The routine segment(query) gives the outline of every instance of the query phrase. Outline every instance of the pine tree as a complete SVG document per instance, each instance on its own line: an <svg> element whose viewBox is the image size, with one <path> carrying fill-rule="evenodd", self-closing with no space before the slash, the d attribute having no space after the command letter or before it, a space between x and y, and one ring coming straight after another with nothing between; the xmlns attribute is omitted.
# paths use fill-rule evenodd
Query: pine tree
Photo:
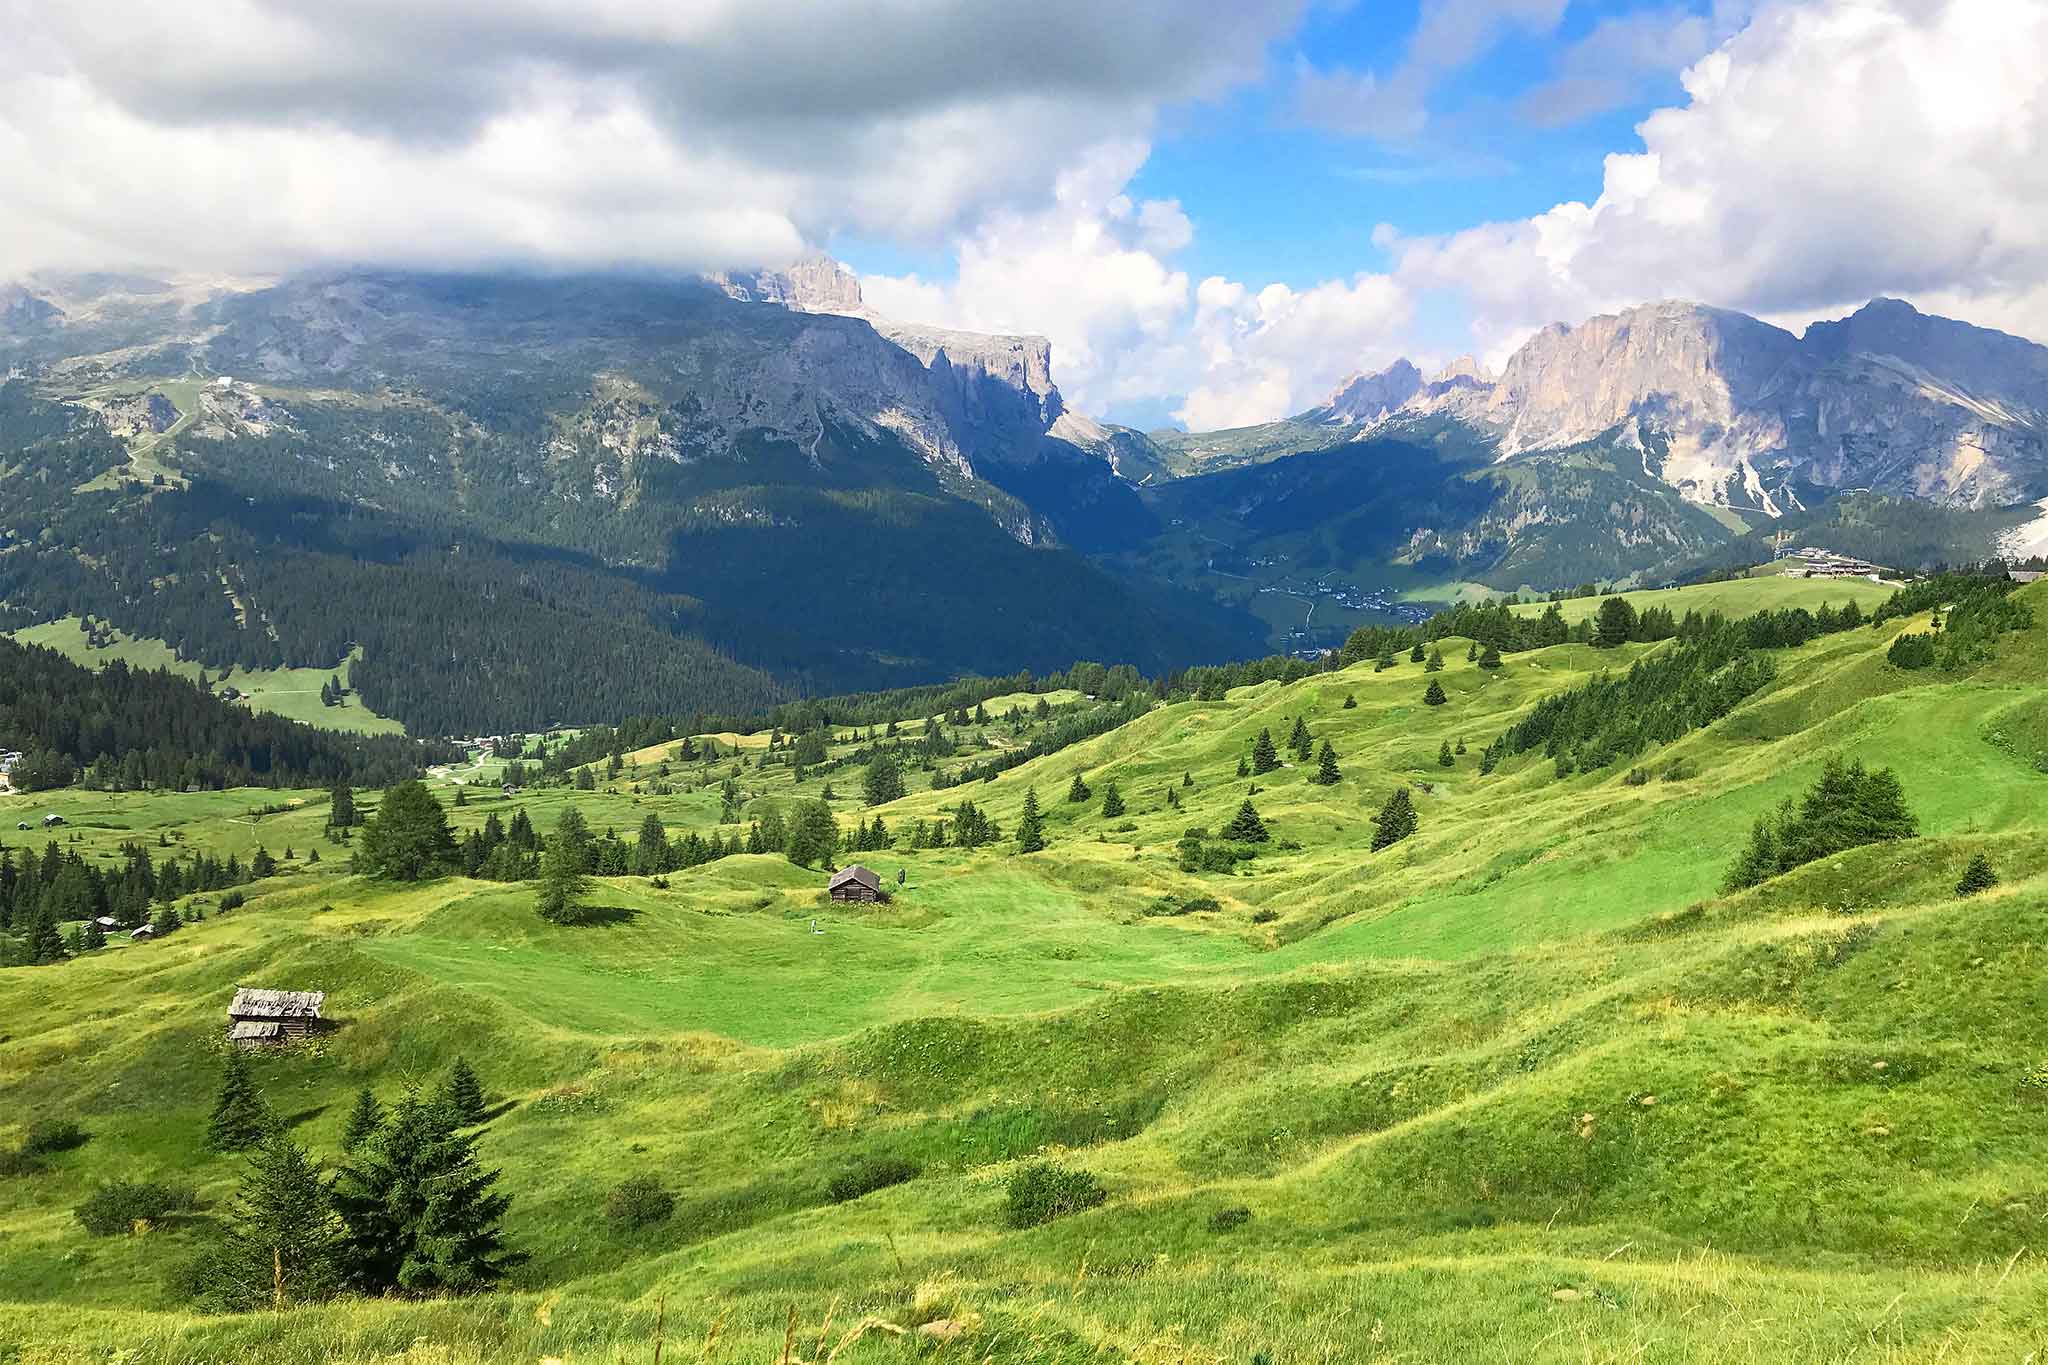
<svg viewBox="0 0 2048 1365"><path fill-rule="evenodd" d="M261 1140L274 1125L274 1120L250 1073L246 1056L240 1047L231 1046L224 1059L221 1086L208 1125L207 1144L213 1151L225 1152L242 1150Z"/></svg>
<svg viewBox="0 0 2048 1365"><path fill-rule="evenodd" d="M1724 879L1722 889L1730 893L1762 882L1776 875L1780 869L1776 836L1772 819L1767 816L1756 820L1749 841Z"/></svg>
<svg viewBox="0 0 2048 1365"><path fill-rule="evenodd" d="M1498 647L1492 643L1488 643L1476 662L1481 669L1496 670L1502 667L1502 658Z"/></svg>
<svg viewBox="0 0 2048 1365"><path fill-rule="evenodd" d="M1268 729L1262 728L1254 744L1252 755L1252 769L1254 774L1261 775L1277 770L1280 765L1274 743Z"/></svg>
<svg viewBox="0 0 2048 1365"><path fill-rule="evenodd" d="M1455 766L1455 760L1448 739L1441 744L1437 761L1440 766L1448 768Z"/></svg>
<svg viewBox="0 0 2048 1365"><path fill-rule="evenodd" d="M168 934L182 927L183 921L175 904L165 903L160 907L152 924L153 931L160 936Z"/></svg>
<svg viewBox="0 0 2048 1365"><path fill-rule="evenodd" d="M1445 666L1440 647L1432 649L1426 662L1424 672L1429 673L1440 672Z"/></svg>
<svg viewBox="0 0 2048 1365"><path fill-rule="evenodd" d="M253 1151L225 1219L221 1242L202 1265L202 1295L208 1306L228 1311L276 1310L331 1298L343 1285L342 1229L315 1161L283 1130L273 1130L264 1136Z"/></svg>
<svg viewBox="0 0 2048 1365"><path fill-rule="evenodd" d="M452 805L459 808L467 806L467 784L457 785Z"/></svg>
<svg viewBox="0 0 2048 1365"><path fill-rule="evenodd" d="M1968 897L1989 889L1997 884L1999 879L1986 856L1979 852L1972 859L1957 886L1956 893L1959 897Z"/></svg>
<svg viewBox="0 0 2048 1365"><path fill-rule="evenodd" d="M1356 709L1357 705L1355 695L1347 693L1341 709Z"/></svg>
<svg viewBox="0 0 2048 1365"><path fill-rule="evenodd" d="M1422 643L1418 640L1411 649L1409 657L1410 661L1420 663L1425 661L1425 651Z"/></svg>
<svg viewBox="0 0 2048 1365"><path fill-rule="evenodd" d="M1467 744L1461 736L1456 743L1454 752L1458 755L1463 755L1467 753Z"/></svg>
<svg viewBox="0 0 2048 1365"><path fill-rule="evenodd" d="M1297 717L1289 739L1289 746L1302 761L1306 761L1313 750L1313 740L1303 718Z"/></svg>
<svg viewBox="0 0 2048 1365"><path fill-rule="evenodd" d="M1249 767L1244 757L1240 755L1237 764L1235 775L1239 778L1243 778L1249 776Z"/></svg>
<svg viewBox="0 0 2048 1365"><path fill-rule="evenodd" d="M1083 779L1082 775L1077 771L1072 780L1066 798L1068 802L1077 804L1087 802L1092 796L1092 792Z"/></svg>
<svg viewBox="0 0 2048 1365"><path fill-rule="evenodd" d="M1270 834L1248 795L1221 834L1224 839L1236 842L1261 843L1269 841Z"/></svg>
<svg viewBox="0 0 2048 1365"><path fill-rule="evenodd" d="M397 1290L413 1294L466 1293L490 1288L525 1257L505 1248L499 1226L510 1199L491 1190L500 1173L480 1166L474 1153L478 1134L458 1132L452 1113L412 1092L398 1102L384 1126L337 1175L332 1198L344 1225L343 1254L348 1277L358 1289L374 1294Z"/></svg>
<svg viewBox="0 0 2048 1365"><path fill-rule="evenodd" d="M1385 671L1395 666L1395 661L1391 649L1381 655L1375 663L1375 672Z"/></svg>
<svg viewBox="0 0 2048 1365"><path fill-rule="evenodd" d="M328 830L346 830L357 823L352 790L346 781L338 782L332 791L327 826Z"/></svg>
<svg viewBox="0 0 2048 1365"><path fill-rule="evenodd" d="M1440 706L1447 703L1448 697L1437 680L1432 678L1429 683L1423 699L1426 705L1433 706Z"/></svg>
<svg viewBox="0 0 2048 1365"><path fill-rule="evenodd" d="M106 947L106 939L104 930L96 917L86 921L83 946L88 950L96 950Z"/></svg>
<svg viewBox="0 0 2048 1365"><path fill-rule="evenodd" d="M1309 780L1320 785L1334 785L1341 780L1341 774L1333 748L1326 738L1322 743L1318 757L1318 770Z"/></svg>
<svg viewBox="0 0 2048 1365"><path fill-rule="evenodd" d="M784 842L785 856L795 865L807 867L814 864L829 868L839 843L839 831L831 809L823 800L808 800L799 805Z"/></svg>
<svg viewBox="0 0 2048 1365"><path fill-rule="evenodd" d="M863 801L869 807L877 806L902 798L906 792L900 765L893 753L884 751L875 755L867 766L863 782Z"/></svg>
<svg viewBox="0 0 2048 1365"><path fill-rule="evenodd" d="M1115 818L1126 814L1126 805L1114 780L1105 785L1101 813L1105 818ZM1174 788L1169 788L1169 795L1177 795Z"/></svg>
<svg viewBox="0 0 2048 1365"><path fill-rule="evenodd" d="M574 806L566 807L558 818L555 832L547 841L541 861L541 884L537 905L539 916L552 923L569 924L579 922L583 914L581 899L588 891L587 873L592 859L587 824Z"/></svg>
<svg viewBox="0 0 2048 1365"><path fill-rule="evenodd" d="M437 1095L438 1101L446 1105L455 1117L459 1126L471 1126L482 1122L486 1113L485 1095L480 1080L465 1058L458 1056Z"/></svg>
<svg viewBox="0 0 2048 1365"><path fill-rule="evenodd" d="M360 1090L347 1118L340 1144L343 1153L349 1153L376 1133L386 1119L382 1106L369 1086L365 1085Z"/></svg>
<svg viewBox="0 0 2048 1365"><path fill-rule="evenodd" d="M1372 842L1372 851L1380 851L1412 835L1417 829L1417 818L1407 787L1396 789L1375 818L1377 827Z"/></svg>
<svg viewBox="0 0 2048 1365"><path fill-rule="evenodd" d="M365 826L357 861L363 870L371 875L399 881L416 881L445 874L457 863L456 850L445 812L423 783L413 780L394 785L384 791L376 814Z"/></svg>
<svg viewBox="0 0 2048 1365"><path fill-rule="evenodd" d="M1638 623L1636 613L1626 598L1617 595L1608 597L1602 602L1597 617L1596 633L1593 643L1600 648L1614 648L1629 642L1633 637Z"/></svg>
<svg viewBox="0 0 2048 1365"><path fill-rule="evenodd" d="M1468 645L1467 661L1470 662L1476 660L1478 656L1478 645L1476 639Z"/></svg>
<svg viewBox="0 0 2048 1365"><path fill-rule="evenodd" d="M253 879L261 879L275 875L277 868L276 860L260 844L250 862L250 874Z"/></svg>
<svg viewBox="0 0 2048 1365"><path fill-rule="evenodd" d="M1046 847L1042 817L1034 789L1027 789L1016 835L1017 852L1030 853L1040 851Z"/></svg>

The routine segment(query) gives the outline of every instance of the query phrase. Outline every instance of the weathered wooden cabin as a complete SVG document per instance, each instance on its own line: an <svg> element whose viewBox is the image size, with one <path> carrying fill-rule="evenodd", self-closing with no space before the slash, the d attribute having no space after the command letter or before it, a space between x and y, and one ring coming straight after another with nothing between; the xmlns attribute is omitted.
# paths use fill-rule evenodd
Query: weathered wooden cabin
<svg viewBox="0 0 2048 1365"><path fill-rule="evenodd" d="M228 1036L238 1046L250 1047L281 1044L305 1038L318 1030L325 993L239 987L228 1009L230 1024Z"/></svg>
<svg viewBox="0 0 2048 1365"><path fill-rule="evenodd" d="M883 899L880 876L872 870L862 865L854 864L842 869L832 876L828 883L828 894L833 901L844 902L875 903Z"/></svg>

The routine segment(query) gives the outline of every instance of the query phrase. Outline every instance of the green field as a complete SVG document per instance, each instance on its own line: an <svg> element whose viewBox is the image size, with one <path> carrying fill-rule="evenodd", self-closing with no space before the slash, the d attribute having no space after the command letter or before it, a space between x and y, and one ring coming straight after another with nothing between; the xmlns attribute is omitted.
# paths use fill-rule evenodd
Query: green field
<svg viewBox="0 0 2048 1365"><path fill-rule="evenodd" d="M319 689L331 678L338 678L346 689L350 684L350 659L340 660L333 669L298 668L263 670L204 670L199 663L179 658L176 651L162 641L130 638L114 630L110 646L95 649L89 643L77 617L68 617L8 633L18 642L51 648L85 667L95 667L118 660L136 668L170 671L195 680L203 671L214 684L236 687L250 707L320 728L369 734L403 734L402 724L368 710L351 691L339 706L324 706Z"/></svg>
<svg viewBox="0 0 2048 1365"><path fill-rule="evenodd" d="M605 923L562 929L533 914L533 888L452 878L403 888L351 876L318 792L0 797L0 824L60 812L71 848L111 859L123 839L295 856L242 910L55 966L0 971L0 1144L42 1116L77 1116L93 1139L40 1174L0 1179L0 1361L642 1361L663 1358L821 1361L872 1318L837 1358L1021 1361L2025 1361L2048 1344L2048 588L2032 588L2036 625L1970 676L1900 672L1883 655L1903 621L1778 652L1778 680L1723 719L1642 760L1692 774L1631 787L1617 768L1560 780L1539 754L1479 777L1478 750L1537 699L1661 646L1551 648L1485 673L1446 643L1448 705L1424 707L1421 664L1371 665L1159 708L1130 725L968 787L932 792L921 774L881 814L898 834L967 796L1013 830L1027 788L1045 805L1052 847L847 854L904 883L886 907L833 906L819 874L770 855L736 856L668 877L601 879ZM317 1045L258 1059L260 1084L301 1141L331 1159L353 1089L372 1082L390 1099L466 1054L502 1107L482 1145L513 1197L507 1232L532 1257L504 1293L456 1301L350 1301L246 1318L190 1314L167 1286L233 1190L240 1162L201 1150L226 1000L237 983L326 990L339 1028ZM832 783L842 829L861 816L858 768L762 768L726 752L708 763L647 750L594 791L465 792L458 829L521 807L545 831L566 804L628 837L653 810L674 834L714 829L729 776L753 815ZM1896 767L1922 837L1843 853L1730 897L1717 888L1749 825L1838 755ZM1190 824L1220 829L1247 792L1234 767L1262 726L1282 740L1298 715L1340 755L1342 782L1316 787L1300 764L1255 779L1276 842L1234 874L1181 872L1175 844ZM124 1176L192 1181L202 1210L133 1237L89 1238L69 1214L97 1182ZM1047 1152L1102 1177L1108 1203L1027 1232L1003 1224L1003 1182L1019 1161ZM1728 613L1844 599L1797 580L1763 579L1636 597ZM668 1222L620 1234L600 1214L605 1191L632 1174L657 1174L679 1198ZM918 1179L839 1205L824 1187L848 1161L879 1155L915 1163ZM1419 834L1374 854L1368 817L1397 785L1418 790ZM2004 880L1970 901L1952 887L1978 851ZM941 1318L965 1327L957 1346L892 1333ZM1155 915L1163 897L1213 897L1214 910ZM1111 778L1129 805L1120 820L1099 814ZM993 704L987 743L1017 743ZM1095 799L1062 799L1079 771Z"/></svg>
<svg viewBox="0 0 2048 1365"><path fill-rule="evenodd" d="M1638 611L1664 605L1681 617L1686 610L1697 610L1703 615L1716 612L1733 617L1765 609L1780 610L1802 607L1813 611L1826 604L1839 608L1852 599L1865 613L1892 595L1896 584L1871 582L1867 579L1811 579L1761 571L1754 577L1679 589L1641 590L1619 594ZM1568 624L1595 616L1604 596L1573 598L1558 604ZM1515 608L1521 615L1541 615L1549 605L1540 601Z"/></svg>

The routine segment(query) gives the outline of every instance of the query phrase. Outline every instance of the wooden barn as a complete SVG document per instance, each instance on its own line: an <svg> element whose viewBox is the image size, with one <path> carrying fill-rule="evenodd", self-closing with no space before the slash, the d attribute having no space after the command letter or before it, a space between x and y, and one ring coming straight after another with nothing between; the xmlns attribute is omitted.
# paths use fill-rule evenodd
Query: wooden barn
<svg viewBox="0 0 2048 1365"><path fill-rule="evenodd" d="M230 1024L228 1036L237 1045L248 1047L282 1044L305 1038L319 1028L325 993L238 987L228 1010Z"/></svg>
<svg viewBox="0 0 2048 1365"><path fill-rule="evenodd" d="M872 870L862 865L854 864L842 869L831 877L828 883L828 894L833 901L842 902L876 903L883 899L880 876Z"/></svg>

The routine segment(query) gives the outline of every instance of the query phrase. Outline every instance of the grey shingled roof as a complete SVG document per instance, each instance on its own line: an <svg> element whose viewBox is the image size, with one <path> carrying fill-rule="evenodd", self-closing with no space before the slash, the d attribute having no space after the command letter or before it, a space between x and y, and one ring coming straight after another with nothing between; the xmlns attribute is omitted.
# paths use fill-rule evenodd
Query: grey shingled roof
<svg viewBox="0 0 2048 1365"><path fill-rule="evenodd" d="M881 884L879 875L863 865L855 864L847 867L834 874L828 883L828 889L835 889L849 882L858 882L872 889L878 890Z"/></svg>
<svg viewBox="0 0 2048 1365"><path fill-rule="evenodd" d="M320 1018L324 992L311 992L239 987L227 1011L232 1018L278 1019L291 1018Z"/></svg>

